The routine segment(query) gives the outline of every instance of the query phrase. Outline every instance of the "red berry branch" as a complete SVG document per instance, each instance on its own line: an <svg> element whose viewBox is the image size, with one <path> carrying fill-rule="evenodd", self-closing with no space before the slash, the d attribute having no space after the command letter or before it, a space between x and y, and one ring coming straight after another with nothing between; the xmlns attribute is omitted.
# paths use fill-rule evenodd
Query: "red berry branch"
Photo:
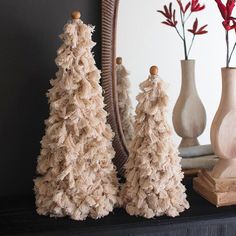
<svg viewBox="0 0 236 236"><path fill-rule="evenodd" d="M227 0L226 4L223 4L221 0L215 0L217 4L221 14L223 18L223 22L222 23L225 29L226 33L226 45L227 49L226 60L226 65L227 69L229 67L232 56L236 47L236 41L230 53L229 33L229 31L233 29L236 31L236 18L232 16L233 11L235 6L236 0Z"/></svg>
<svg viewBox="0 0 236 236"><path fill-rule="evenodd" d="M187 47L186 32L186 24L189 19L193 13L201 11L205 9L205 5L201 5L198 0L192 0L188 2L187 2L185 6L181 0L176 0L178 4L180 12L180 19L182 30L182 35L180 32L178 28L178 22L176 19L176 10L172 8L172 3L169 4L169 7L166 6L168 5L164 5L164 9L162 10L158 10L158 12L162 14L166 19L162 23L168 26L175 28L176 31L183 42L184 48L185 61L186 60L188 60L190 52L192 48L194 41L195 37L198 35L206 34L207 30L206 29L207 25L201 26L203 27L198 27L198 19L195 20L191 29L188 29L187 31L193 34L192 40L188 50Z"/></svg>

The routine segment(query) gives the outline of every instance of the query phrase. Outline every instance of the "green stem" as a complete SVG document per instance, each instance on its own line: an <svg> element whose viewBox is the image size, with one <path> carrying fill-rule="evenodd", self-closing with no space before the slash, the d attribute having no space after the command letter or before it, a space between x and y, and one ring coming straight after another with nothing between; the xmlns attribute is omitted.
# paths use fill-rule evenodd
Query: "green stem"
<svg viewBox="0 0 236 236"><path fill-rule="evenodd" d="M230 32L226 31L226 46L227 50L226 61L226 66L228 69L229 65L229 33Z"/></svg>
<svg viewBox="0 0 236 236"><path fill-rule="evenodd" d="M177 27L175 26L176 31L181 39L184 40Z"/></svg>
<svg viewBox="0 0 236 236"><path fill-rule="evenodd" d="M181 20L183 32L183 40L184 48L185 60L188 60L187 48L186 39L185 30L185 26L184 19L183 21L184 16L181 11L180 9L180 12Z"/></svg>
<svg viewBox="0 0 236 236"><path fill-rule="evenodd" d="M184 25L186 23L192 14L192 11L184 21Z"/></svg>
<svg viewBox="0 0 236 236"><path fill-rule="evenodd" d="M230 54L230 56L228 62L228 64L230 64L232 57L233 54L236 47L236 41Z"/></svg>
<svg viewBox="0 0 236 236"><path fill-rule="evenodd" d="M192 39L190 47L188 51L188 57L189 55L193 45L194 40L196 35L194 34ZM236 45L235 44L235 46L236 46Z"/></svg>

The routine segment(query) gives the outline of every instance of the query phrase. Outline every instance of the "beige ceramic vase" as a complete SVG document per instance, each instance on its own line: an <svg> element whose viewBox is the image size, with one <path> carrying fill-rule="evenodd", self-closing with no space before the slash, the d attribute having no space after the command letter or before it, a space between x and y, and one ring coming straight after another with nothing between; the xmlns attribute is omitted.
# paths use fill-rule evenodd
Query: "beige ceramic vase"
<svg viewBox="0 0 236 236"><path fill-rule="evenodd" d="M215 153L220 159L214 168L212 172L212 177L217 178L232 178L236 177L236 68L222 68L222 92L220 104L212 123L211 130L211 141L212 147Z"/></svg>
<svg viewBox="0 0 236 236"><path fill-rule="evenodd" d="M173 111L173 115L172 119L175 131L182 139L181 144L180 142L180 147L186 147L195 146L199 145L198 138L203 132L206 126L206 112L204 107L200 99L196 88L195 79L195 60L181 60L182 76L182 81L180 94L177 101Z"/></svg>

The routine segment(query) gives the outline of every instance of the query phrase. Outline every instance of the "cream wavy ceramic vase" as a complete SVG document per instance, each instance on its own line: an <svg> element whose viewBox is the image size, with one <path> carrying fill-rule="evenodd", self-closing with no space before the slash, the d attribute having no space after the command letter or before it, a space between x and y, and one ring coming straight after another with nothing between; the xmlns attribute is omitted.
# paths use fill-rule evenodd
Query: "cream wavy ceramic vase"
<svg viewBox="0 0 236 236"><path fill-rule="evenodd" d="M211 130L211 141L212 147L215 153L220 159L214 168L212 172L212 177L219 178L232 178L236 177L236 68L222 68L222 91L220 104L212 123Z"/></svg>
<svg viewBox="0 0 236 236"><path fill-rule="evenodd" d="M200 99L196 88L195 79L195 60L181 60L182 76L182 81L180 94L177 101L173 111L173 115L172 119L175 131L182 139L181 144L180 142L180 147L186 147L195 146L199 145L198 137L202 134L206 126L206 112L204 107Z"/></svg>

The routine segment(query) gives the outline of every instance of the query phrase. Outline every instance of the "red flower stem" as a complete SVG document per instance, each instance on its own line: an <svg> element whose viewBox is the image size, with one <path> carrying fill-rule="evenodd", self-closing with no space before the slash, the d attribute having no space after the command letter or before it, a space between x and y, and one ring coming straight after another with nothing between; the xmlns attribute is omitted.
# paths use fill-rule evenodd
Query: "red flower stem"
<svg viewBox="0 0 236 236"><path fill-rule="evenodd" d="M183 40L184 48L185 60L188 60L187 48L186 41L185 28L185 24L183 19L184 17L180 9L181 23L182 23L183 35Z"/></svg>
<svg viewBox="0 0 236 236"><path fill-rule="evenodd" d="M227 49L226 62L226 66L228 69L229 65L229 33L226 29L226 45Z"/></svg>
<svg viewBox="0 0 236 236"><path fill-rule="evenodd" d="M229 65L232 58L232 56L236 47L236 41L230 54L230 56L228 61Z"/></svg>
<svg viewBox="0 0 236 236"><path fill-rule="evenodd" d="M192 14L192 12L190 12L190 13L186 19L184 21L184 25L186 23Z"/></svg>
<svg viewBox="0 0 236 236"><path fill-rule="evenodd" d="M196 35L194 34L192 38L191 44L189 49L188 52L188 57L189 55L193 45L194 40ZM235 46L236 46L236 45L235 44Z"/></svg>
<svg viewBox="0 0 236 236"><path fill-rule="evenodd" d="M177 27L175 26L176 31L181 39L184 40Z"/></svg>

